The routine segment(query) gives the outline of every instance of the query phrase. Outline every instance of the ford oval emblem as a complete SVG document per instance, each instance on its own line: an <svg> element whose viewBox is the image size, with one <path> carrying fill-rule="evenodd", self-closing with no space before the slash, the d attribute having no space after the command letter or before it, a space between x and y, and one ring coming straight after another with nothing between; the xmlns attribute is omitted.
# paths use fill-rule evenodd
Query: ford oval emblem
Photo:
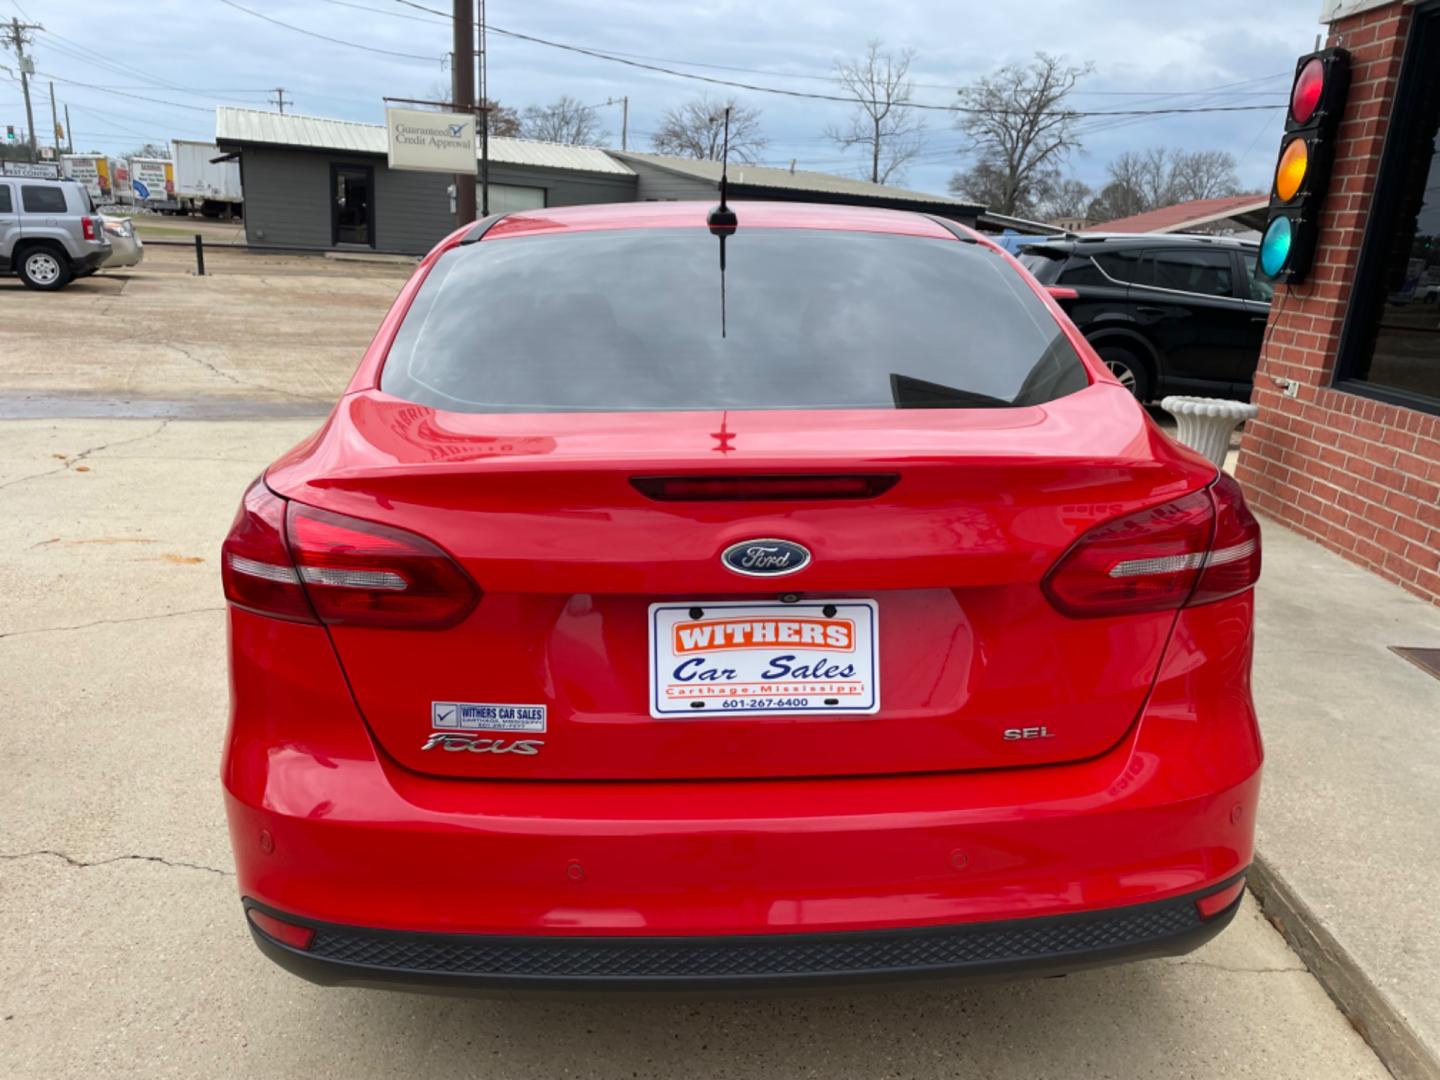
<svg viewBox="0 0 1440 1080"><path fill-rule="evenodd" d="M759 577L780 576L794 573L808 565L811 560L811 552L801 545L787 540L765 538L744 541L728 546L721 555L722 562L729 570L742 575Z"/></svg>

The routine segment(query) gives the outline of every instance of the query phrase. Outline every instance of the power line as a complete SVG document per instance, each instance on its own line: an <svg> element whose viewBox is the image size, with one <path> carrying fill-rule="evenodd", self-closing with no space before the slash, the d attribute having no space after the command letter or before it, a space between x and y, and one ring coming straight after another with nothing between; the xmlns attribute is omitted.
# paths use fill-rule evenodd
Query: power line
<svg viewBox="0 0 1440 1080"><path fill-rule="evenodd" d="M780 72L772 70L662 57L611 50L594 49L590 53L600 58L616 60L625 58L684 66L834 83L835 76L812 73ZM1190 91L1171 91L1159 94L1163 97L1179 97L1209 95L1217 91L1290 77L1293 72L1283 71L1274 74L1210 88ZM1090 96L1155 96L1157 91L1126 91L1074 90L1074 94ZM448 13L408 0L395 0L395 2L432 15L437 19L450 19ZM911 82L914 87L944 90L955 90L954 84ZM353 3L348 0L323 0L325 2L377 12L382 10ZM564 48L574 47L538 38L525 38L551 47ZM388 12L395 17L429 21L395 12ZM491 28L500 33L520 37L526 36L498 29L492 24ZM1256 96L1269 91L1255 91L1241 96Z"/></svg>
<svg viewBox="0 0 1440 1080"><path fill-rule="evenodd" d="M453 20L453 16L447 13L437 13L431 18L406 14L388 9L374 7L352 2L348 0L323 0L323 2L335 5L418 22L433 24L439 21L449 22Z"/></svg>
<svg viewBox="0 0 1440 1080"><path fill-rule="evenodd" d="M103 89L119 91L138 89L168 90L247 105L256 103L240 99L225 97L225 93L266 93L265 89L217 90L213 91L183 86L166 80L152 72L144 72L122 64L111 63L99 53L88 55L91 51L77 45L73 49L50 40L47 44L49 49L61 55L93 67L101 67L115 74L131 78L139 77L155 80L155 84L133 87L125 86L107 87ZM47 29L47 36L59 37Z"/></svg>
<svg viewBox="0 0 1440 1080"><path fill-rule="evenodd" d="M653 64L627 59L585 47L546 39L489 24L487 29L503 36L679 78L774 95L854 105L856 98L846 96L794 90L716 78L691 72L683 72ZM1273 108L1268 105L1234 105L1226 106L1115 110L1063 110L1064 114L1073 117L1174 115L1193 113L1244 112ZM433 60L433 57L387 50L344 40L301 28L252 10L232 0L219 0L224 4L263 20L300 34L365 51L411 59ZM894 106L950 113L996 115L995 111L963 106L916 102L896 102ZM407 0L395 1L438 16L444 13Z"/></svg>
<svg viewBox="0 0 1440 1080"><path fill-rule="evenodd" d="M389 50L340 39L292 25L246 7L232 0L218 0L223 4L262 20L295 32L332 43L383 55L434 62L439 59L439 55L422 55Z"/></svg>
<svg viewBox="0 0 1440 1080"><path fill-rule="evenodd" d="M490 30L501 35L642 69L711 84L782 96L855 105L857 98L767 86L677 71L651 64L608 55L585 47L552 41L523 33L503 29L492 24ZM1221 106L1115 110L1058 110L1064 115L1076 117L1175 115L1193 113L1244 112L1275 108L1270 105L1233 105ZM959 114L1007 115L1029 115L1021 111L990 110L964 106L922 102L896 102L893 106ZM221 0L229 4L233 0Z"/></svg>
<svg viewBox="0 0 1440 1080"><path fill-rule="evenodd" d="M197 106L163 100L107 88L51 74L47 72L39 72L45 77L64 84L79 86L89 89L98 90L155 104L201 112L213 116L214 109L210 107Z"/></svg>

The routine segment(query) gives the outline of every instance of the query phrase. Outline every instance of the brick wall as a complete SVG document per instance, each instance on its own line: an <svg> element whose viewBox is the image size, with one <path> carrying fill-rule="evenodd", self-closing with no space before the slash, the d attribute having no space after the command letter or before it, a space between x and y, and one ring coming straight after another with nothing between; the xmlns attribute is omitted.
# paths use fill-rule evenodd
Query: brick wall
<svg viewBox="0 0 1440 1080"><path fill-rule="evenodd" d="M1410 9L1398 1L1334 23L1328 45L1343 45L1352 54L1352 86L1337 140L1337 154L1314 265L1309 280L1293 289L1278 287L1252 399L1261 412L1246 428L1235 472L1257 509L1432 602L1440 603L1440 417L1342 392L1331 387L1341 332L1403 52ZM1292 379L1299 383L1298 398L1284 397L1275 380Z"/></svg>

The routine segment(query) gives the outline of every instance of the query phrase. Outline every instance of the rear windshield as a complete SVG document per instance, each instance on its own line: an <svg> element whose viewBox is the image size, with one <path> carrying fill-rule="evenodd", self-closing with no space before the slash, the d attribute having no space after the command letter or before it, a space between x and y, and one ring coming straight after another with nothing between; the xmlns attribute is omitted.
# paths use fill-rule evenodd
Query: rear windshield
<svg viewBox="0 0 1440 1080"><path fill-rule="evenodd" d="M400 329L382 373L381 389L407 400L451 411L496 412L824 408L1003 407L1041 403L1085 387L1089 378L1055 318L1000 255L976 245L943 239L804 229L745 229L727 238L722 281L719 240L706 229L678 228L604 231L488 240L450 250L432 268Z"/></svg>

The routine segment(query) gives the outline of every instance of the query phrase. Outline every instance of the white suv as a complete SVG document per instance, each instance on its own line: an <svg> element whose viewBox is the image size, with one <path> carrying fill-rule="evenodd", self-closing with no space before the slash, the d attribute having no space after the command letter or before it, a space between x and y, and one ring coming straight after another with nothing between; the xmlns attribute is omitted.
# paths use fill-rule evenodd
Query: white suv
<svg viewBox="0 0 1440 1080"><path fill-rule="evenodd" d="M16 273L27 286L41 290L58 290L75 278L94 273L110 253L110 242L85 188L74 181L37 179L0 175L0 273Z"/></svg>

